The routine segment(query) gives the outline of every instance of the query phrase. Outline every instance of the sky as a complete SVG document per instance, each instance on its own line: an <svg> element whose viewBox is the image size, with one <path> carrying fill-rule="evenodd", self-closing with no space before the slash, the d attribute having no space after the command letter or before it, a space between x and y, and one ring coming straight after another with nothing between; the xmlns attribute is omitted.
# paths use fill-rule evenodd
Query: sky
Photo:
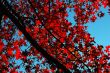
<svg viewBox="0 0 110 73"><path fill-rule="evenodd" d="M96 40L97 44L100 44L104 46L109 45L110 45L110 15L108 14L106 9L103 9L103 12L105 12L105 16L101 18L99 18L93 23L88 23L88 31L91 35L91 36L95 37L95 42Z"/></svg>
<svg viewBox="0 0 110 73"><path fill-rule="evenodd" d="M106 12L108 12L106 7L106 9L105 10L102 6L100 10L105 13L104 17L100 18L98 17L96 21L94 22L90 22L86 24L88 27L87 31L91 34L91 36L95 38L96 44L102 45L105 46L110 45L110 31L109 33L110 29L110 15ZM69 16L67 18L69 22L71 22L74 26L75 22L73 17L75 13L73 11L69 11L69 9L67 9L67 10L69 14L68 13Z"/></svg>

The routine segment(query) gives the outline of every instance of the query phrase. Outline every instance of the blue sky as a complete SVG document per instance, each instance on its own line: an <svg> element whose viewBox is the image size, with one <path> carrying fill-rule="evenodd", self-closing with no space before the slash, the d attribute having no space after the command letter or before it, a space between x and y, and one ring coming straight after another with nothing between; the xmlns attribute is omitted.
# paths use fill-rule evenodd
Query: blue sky
<svg viewBox="0 0 110 73"><path fill-rule="evenodd" d="M92 37L96 37L95 38L96 43L104 46L109 45L110 45L110 31L109 33L110 29L110 15L106 12L108 12L106 7L106 9L105 10L102 6L101 8L101 11L105 13L104 17L100 18L98 17L96 21L94 22L90 22L86 24L88 27L87 31L91 34ZM67 19L68 19L68 21L72 23L74 26L75 22L73 16L74 16L74 12L73 11L69 11L69 9L67 9L67 10L69 14L67 15L69 15Z"/></svg>
<svg viewBox="0 0 110 73"><path fill-rule="evenodd" d="M95 37L95 42L96 40L97 44L100 44L104 46L109 45L110 45L110 16L107 12L107 9L103 9L102 7L103 12L105 12L105 16L101 18L97 18L97 20L93 23L89 22L91 23L88 23L88 32L92 35L90 36Z"/></svg>

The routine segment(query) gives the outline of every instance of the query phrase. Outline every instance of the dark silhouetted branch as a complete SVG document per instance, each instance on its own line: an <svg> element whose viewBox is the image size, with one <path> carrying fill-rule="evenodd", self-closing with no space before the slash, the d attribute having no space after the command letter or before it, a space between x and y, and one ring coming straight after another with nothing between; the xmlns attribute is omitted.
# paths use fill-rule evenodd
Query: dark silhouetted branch
<svg viewBox="0 0 110 73"><path fill-rule="evenodd" d="M26 30L26 29L23 28L23 24L25 24L21 22L17 19L18 18L14 16L2 3L0 3L0 7L5 15L9 17L11 20L17 27L24 35L29 42L30 42L32 46L36 48L36 50L38 50L49 62L50 63L54 63L57 67L62 69L65 73L71 73L66 67L53 57L48 54L47 51L45 51L42 47L38 45L38 43L34 40L32 38Z"/></svg>

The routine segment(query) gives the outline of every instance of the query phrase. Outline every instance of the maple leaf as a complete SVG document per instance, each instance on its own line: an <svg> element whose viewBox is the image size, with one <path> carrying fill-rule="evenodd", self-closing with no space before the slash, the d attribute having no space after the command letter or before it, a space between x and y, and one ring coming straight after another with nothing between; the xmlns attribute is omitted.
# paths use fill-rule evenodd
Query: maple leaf
<svg viewBox="0 0 110 73"><path fill-rule="evenodd" d="M79 0L80 2L84 2L84 0Z"/></svg>
<svg viewBox="0 0 110 73"><path fill-rule="evenodd" d="M107 7L108 1L107 0L103 0L102 3L102 4L104 7L105 9Z"/></svg>
<svg viewBox="0 0 110 73"><path fill-rule="evenodd" d="M14 48L16 49L16 53L15 56L17 60L21 57L21 52L19 47L17 46Z"/></svg>
<svg viewBox="0 0 110 73"><path fill-rule="evenodd" d="M18 35L21 36L22 34L22 32L20 31L18 31Z"/></svg>
<svg viewBox="0 0 110 73"><path fill-rule="evenodd" d="M106 46L106 49L104 50L110 57L110 45Z"/></svg>
<svg viewBox="0 0 110 73"><path fill-rule="evenodd" d="M11 57L13 54L13 48L8 48L7 52Z"/></svg>
<svg viewBox="0 0 110 73"><path fill-rule="evenodd" d="M60 42L64 43L63 42L65 41L64 38L60 38Z"/></svg>
<svg viewBox="0 0 110 73"><path fill-rule="evenodd" d="M69 48L69 51L73 52L74 50L74 48Z"/></svg>
<svg viewBox="0 0 110 73"><path fill-rule="evenodd" d="M50 73L48 69L44 69L43 72L44 73Z"/></svg>
<svg viewBox="0 0 110 73"><path fill-rule="evenodd" d="M95 21L97 17L95 15L93 16L92 16L90 20L93 22L95 22Z"/></svg>
<svg viewBox="0 0 110 73"><path fill-rule="evenodd" d="M41 24L40 20L36 20L36 23L35 21L36 25L40 25Z"/></svg>

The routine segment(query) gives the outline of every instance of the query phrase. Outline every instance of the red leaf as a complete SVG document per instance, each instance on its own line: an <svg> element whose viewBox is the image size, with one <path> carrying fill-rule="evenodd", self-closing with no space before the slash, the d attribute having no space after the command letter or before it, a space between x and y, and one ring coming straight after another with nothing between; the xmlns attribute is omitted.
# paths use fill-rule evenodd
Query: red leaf
<svg viewBox="0 0 110 73"><path fill-rule="evenodd" d="M102 4L104 7L105 9L107 7L108 1L107 0L103 0L102 3Z"/></svg>
<svg viewBox="0 0 110 73"><path fill-rule="evenodd" d="M16 52L15 56L17 60L21 57L21 53L19 48L17 46L16 51Z"/></svg>
<svg viewBox="0 0 110 73"><path fill-rule="evenodd" d="M105 52L109 54L110 56L110 45L108 46L106 46Z"/></svg>
<svg viewBox="0 0 110 73"><path fill-rule="evenodd" d="M44 73L50 73L48 69L44 69L43 72Z"/></svg>
<svg viewBox="0 0 110 73"><path fill-rule="evenodd" d="M38 20L36 20L36 25L40 25L42 23Z"/></svg>
<svg viewBox="0 0 110 73"><path fill-rule="evenodd" d="M84 2L84 0L80 0L80 2Z"/></svg>
<svg viewBox="0 0 110 73"><path fill-rule="evenodd" d="M65 41L64 38L61 38L60 41L62 43Z"/></svg>
<svg viewBox="0 0 110 73"><path fill-rule="evenodd" d="M93 16L92 16L90 20L93 22L95 22L95 21L97 17L95 15Z"/></svg>
<svg viewBox="0 0 110 73"><path fill-rule="evenodd" d="M4 45L5 44L1 41L3 40L0 40L0 52L2 52Z"/></svg>
<svg viewBox="0 0 110 73"><path fill-rule="evenodd" d="M13 54L13 49L11 48L10 47L7 51L7 52L11 57Z"/></svg>

